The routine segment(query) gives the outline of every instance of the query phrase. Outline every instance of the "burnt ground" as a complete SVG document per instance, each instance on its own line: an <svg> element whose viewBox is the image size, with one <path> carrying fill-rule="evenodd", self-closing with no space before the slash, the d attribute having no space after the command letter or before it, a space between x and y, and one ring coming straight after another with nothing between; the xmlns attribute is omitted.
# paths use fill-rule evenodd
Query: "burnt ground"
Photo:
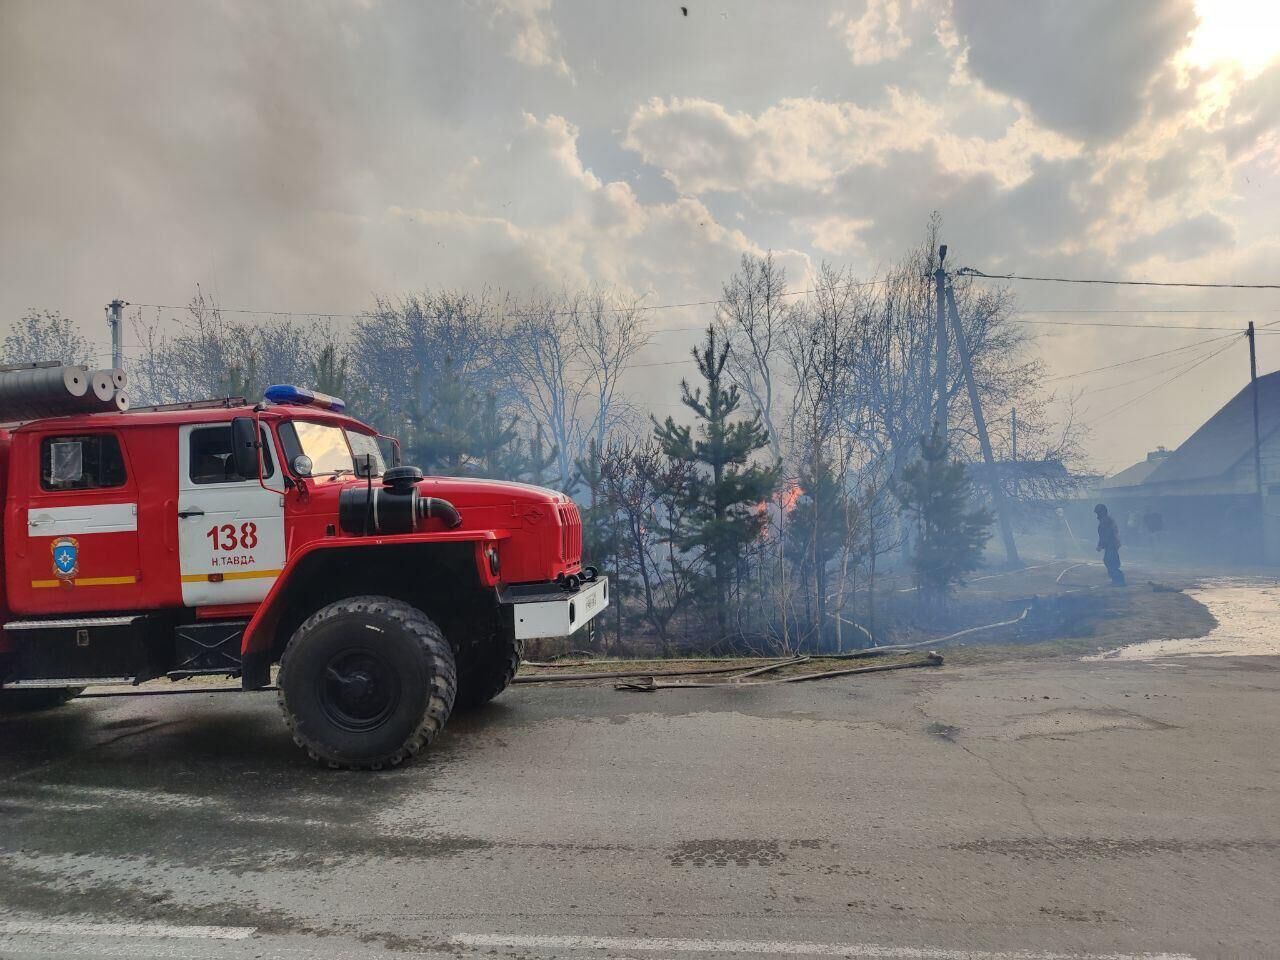
<svg viewBox="0 0 1280 960"><path fill-rule="evenodd" d="M932 957L1111 955L1267 956L1280 939L1280 819L1280 657L1085 662L1015 659L760 688L618 692L610 685L519 685L483 712L455 718L429 758L385 774L332 773L314 768L288 741L270 693L83 699L48 715L0 718L0 957L403 957L407 956L632 957L784 955Z"/></svg>
<svg viewBox="0 0 1280 960"><path fill-rule="evenodd" d="M909 576L881 577L878 582L874 616L869 615L865 591L847 615L871 630L879 644L917 643L973 627L1019 619L1015 624L977 633L949 645L949 650L965 649L964 662L1082 655L1103 652L1121 645L1155 639L1204 637L1217 623L1206 607L1186 592L1222 574L1149 563L1127 563L1128 587L1112 588L1102 565L1097 561L1033 559L1014 572L997 565L981 569L963 583L945 603L922 604ZM590 651L580 650L581 638L535 642L530 645L530 657L543 661L595 656ZM655 657L656 640L633 633L619 650L607 655ZM707 655L707 645L686 637L682 660ZM761 639L746 644L754 654L776 654L782 650L777 643ZM847 625L848 650L865 643L857 627ZM1241 580L1257 581L1256 571ZM804 646L802 652L818 654L811 646Z"/></svg>

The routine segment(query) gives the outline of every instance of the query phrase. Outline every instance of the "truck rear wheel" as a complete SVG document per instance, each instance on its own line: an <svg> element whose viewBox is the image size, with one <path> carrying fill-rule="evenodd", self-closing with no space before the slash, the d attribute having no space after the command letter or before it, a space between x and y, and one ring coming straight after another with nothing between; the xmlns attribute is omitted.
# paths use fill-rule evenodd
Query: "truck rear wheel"
<svg viewBox="0 0 1280 960"><path fill-rule="evenodd" d="M81 694L85 687L66 687L64 688L40 688L0 689L0 711L24 712L44 710L63 705Z"/></svg>
<svg viewBox="0 0 1280 960"><path fill-rule="evenodd" d="M307 619L292 636L281 661L278 700L294 740L316 760L333 768L378 769L396 765L426 748L443 729L453 707L457 689L456 668L452 649L437 626L421 611L406 603L381 596L358 596L329 604Z"/></svg>
<svg viewBox="0 0 1280 960"><path fill-rule="evenodd" d="M462 656L462 661L459 665L459 690L456 707L460 710L472 710L484 705L502 693L513 681L523 657L524 641L515 638L513 633L499 628L496 635L467 649Z"/></svg>

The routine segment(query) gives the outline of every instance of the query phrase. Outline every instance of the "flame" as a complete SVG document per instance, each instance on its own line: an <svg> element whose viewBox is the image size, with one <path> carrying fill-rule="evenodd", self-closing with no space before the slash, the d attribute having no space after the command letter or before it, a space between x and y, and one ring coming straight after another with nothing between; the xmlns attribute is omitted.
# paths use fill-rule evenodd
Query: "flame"
<svg viewBox="0 0 1280 960"><path fill-rule="evenodd" d="M779 498L783 512L787 513L791 512L802 493L800 485L797 483L791 485L780 493Z"/></svg>
<svg viewBox="0 0 1280 960"><path fill-rule="evenodd" d="M794 508L803 491L798 483L792 483L776 493L776 502L783 515L789 514ZM755 512L758 516L767 514L774 502L768 501L761 501L755 505Z"/></svg>

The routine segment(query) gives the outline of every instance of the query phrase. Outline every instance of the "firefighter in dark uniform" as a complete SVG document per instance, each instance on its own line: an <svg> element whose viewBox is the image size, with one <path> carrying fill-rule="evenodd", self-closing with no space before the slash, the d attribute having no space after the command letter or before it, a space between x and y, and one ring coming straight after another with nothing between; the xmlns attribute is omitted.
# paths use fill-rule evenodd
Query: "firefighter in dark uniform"
<svg viewBox="0 0 1280 960"><path fill-rule="evenodd" d="M1094 511L1098 519L1098 539L1097 550L1103 553L1103 562L1114 585L1121 586L1125 584L1125 577L1122 570L1119 551L1121 545L1117 524L1109 514L1106 505L1098 504Z"/></svg>

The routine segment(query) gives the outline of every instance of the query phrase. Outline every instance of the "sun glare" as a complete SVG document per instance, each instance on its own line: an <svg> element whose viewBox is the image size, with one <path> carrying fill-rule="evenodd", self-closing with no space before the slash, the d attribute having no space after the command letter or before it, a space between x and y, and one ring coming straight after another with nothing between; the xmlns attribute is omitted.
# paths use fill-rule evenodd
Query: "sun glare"
<svg viewBox="0 0 1280 960"><path fill-rule="evenodd" d="M1248 73L1257 73L1280 53L1280 4L1270 0L1197 0L1196 9L1200 22L1193 34L1187 54L1191 63L1203 67L1226 61L1234 62Z"/></svg>

